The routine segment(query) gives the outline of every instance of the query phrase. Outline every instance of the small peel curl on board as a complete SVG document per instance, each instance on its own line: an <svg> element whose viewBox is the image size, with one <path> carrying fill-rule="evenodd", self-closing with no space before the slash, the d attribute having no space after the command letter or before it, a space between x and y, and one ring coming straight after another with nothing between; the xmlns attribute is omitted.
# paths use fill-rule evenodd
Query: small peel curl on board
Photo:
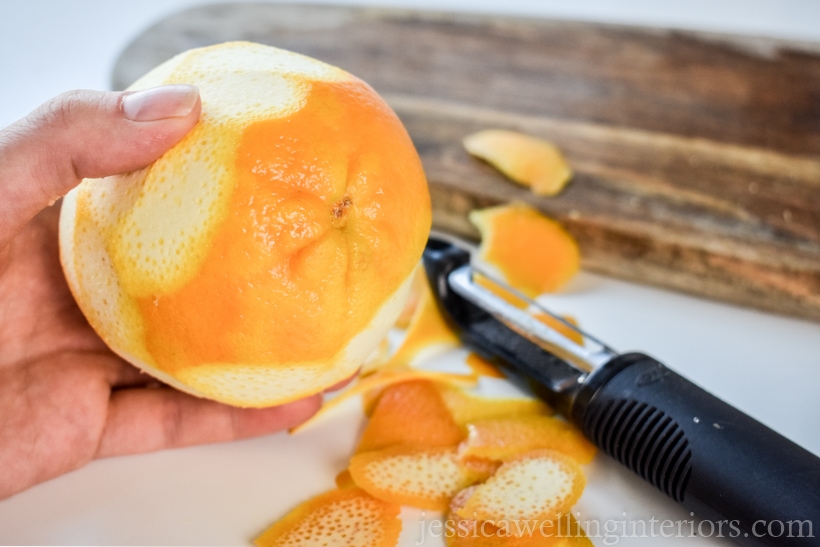
<svg viewBox="0 0 820 547"><path fill-rule="evenodd" d="M559 149L551 143L542 139L511 130L489 129L469 135L463 139L463 145L468 153L487 162L513 181L531 189L536 195L554 196L561 192L572 177L572 170Z"/></svg>

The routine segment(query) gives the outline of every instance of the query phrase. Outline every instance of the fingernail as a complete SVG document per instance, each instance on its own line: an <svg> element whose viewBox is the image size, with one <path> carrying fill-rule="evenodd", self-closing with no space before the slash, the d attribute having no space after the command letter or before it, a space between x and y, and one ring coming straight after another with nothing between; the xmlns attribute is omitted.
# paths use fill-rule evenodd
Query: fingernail
<svg viewBox="0 0 820 547"><path fill-rule="evenodd" d="M141 122L154 121L169 118L187 116L193 109L199 96L199 89L193 85L176 84L156 87L125 94L122 99L122 109L124 116L128 119Z"/></svg>

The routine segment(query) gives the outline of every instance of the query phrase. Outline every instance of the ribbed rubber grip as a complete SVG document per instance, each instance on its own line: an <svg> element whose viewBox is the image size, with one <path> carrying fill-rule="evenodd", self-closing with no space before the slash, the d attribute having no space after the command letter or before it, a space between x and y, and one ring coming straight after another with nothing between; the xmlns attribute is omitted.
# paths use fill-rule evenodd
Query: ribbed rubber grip
<svg viewBox="0 0 820 547"><path fill-rule="evenodd" d="M591 373L577 392L570 413L572 419L597 446L701 518L715 525L723 522L724 535L745 546L816 547L820 544L820 458L814 455L710 394L645 354L621 355Z"/></svg>
<svg viewBox="0 0 820 547"><path fill-rule="evenodd" d="M584 426L591 440L605 452L678 502L683 502L685 488L691 472L691 453L686 435L678 424L662 411L648 404L631 400L621 399L610 401L603 405L597 406L587 415Z"/></svg>

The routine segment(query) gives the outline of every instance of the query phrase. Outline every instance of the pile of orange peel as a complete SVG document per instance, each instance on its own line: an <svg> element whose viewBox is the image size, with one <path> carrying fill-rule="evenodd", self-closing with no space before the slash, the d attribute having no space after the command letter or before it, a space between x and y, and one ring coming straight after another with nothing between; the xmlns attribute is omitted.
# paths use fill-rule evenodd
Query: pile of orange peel
<svg viewBox="0 0 820 547"><path fill-rule="evenodd" d="M501 369L471 352L465 359L464 373L438 371L421 366L429 354L458 347L459 341L442 316L420 267L409 299L396 327L405 333L394 352L387 341L363 368L355 382L326 402L321 411L295 433L326 417L351 397L360 397L367 422L347 468L338 473L335 488L300 504L254 540L258 547L314 544L396 546L401 532L400 510L403 505L447 514L445 541L450 547L511 546L592 546L570 511L583 492L585 481L582 465L591 462L597 450L575 427L558 417L546 403L529 395L487 397L476 388L485 378L505 378ZM469 217L483 236L478 258L511 285L530 297L561 289L579 270L580 257L576 243L560 225L526 205L511 204L473 212ZM548 315L535 316L579 342L577 333ZM508 294L501 294L513 305L524 307L529 303ZM546 533L562 527L550 525L564 519L562 534Z"/></svg>

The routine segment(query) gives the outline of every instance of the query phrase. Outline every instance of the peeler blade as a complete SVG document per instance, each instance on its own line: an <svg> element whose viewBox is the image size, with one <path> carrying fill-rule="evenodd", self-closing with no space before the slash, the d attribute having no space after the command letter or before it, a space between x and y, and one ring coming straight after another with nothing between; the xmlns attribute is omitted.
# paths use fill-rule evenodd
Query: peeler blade
<svg viewBox="0 0 820 547"><path fill-rule="evenodd" d="M423 254L423 261L428 278L443 314L459 333L463 341L487 358L494 360L546 388L552 403L560 407L564 400L570 400L591 369L610 360L617 355L613 350L566 322L567 326L576 330L583 335L585 343L580 345L538 320L529 313L514 306L476 282L476 276L486 277L489 281L521 298L525 297L472 266L470 252L453 242L441 238L431 237ZM533 303L533 308L554 315Z"/></svg>

